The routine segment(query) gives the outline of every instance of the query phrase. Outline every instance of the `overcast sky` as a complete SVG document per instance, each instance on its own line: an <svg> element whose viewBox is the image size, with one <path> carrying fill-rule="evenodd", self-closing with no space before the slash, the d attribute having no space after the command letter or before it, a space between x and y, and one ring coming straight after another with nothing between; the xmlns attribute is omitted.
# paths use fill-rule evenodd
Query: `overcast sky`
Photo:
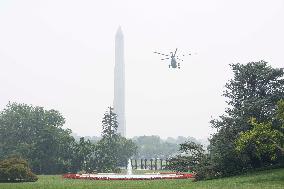
<svg viewBox="0 0 284 189"><path fill-rule="evenodd" d="M0 0L0 74L1 88L0 109L4 108L9 101L36 105L60 111L66 119L66 126L80 135L100 135L102 117L108 106L113 104L114 39L117 28L120 24L124 33L125 45L126 91L126 128L128 137L140 135L159 135L164 138L170 136L175 137L180 135L201 138L208 137L213 131L209 123L211 117L216 118L223 113L226 106L225 98L221 96L225 83L233 76L228 64L263 60L268 61L272 67L284 67L284 0L240 0L236 1L222 0L142 0L138 1L132 0L80 0L76 1L66 0ZM197 52L197 55L185 58L180 70L169 69L167 63L161 62L159 57L153 51L169 52L177 47L183 52Z"/></svg>

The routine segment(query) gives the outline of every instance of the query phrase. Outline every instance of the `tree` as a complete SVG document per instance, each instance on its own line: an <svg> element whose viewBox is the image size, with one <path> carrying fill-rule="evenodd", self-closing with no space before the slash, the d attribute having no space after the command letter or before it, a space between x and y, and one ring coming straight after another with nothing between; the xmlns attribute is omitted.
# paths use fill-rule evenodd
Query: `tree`
<svg viewBox="0 0 284 189"><path fill-rule="evenodd" d="M187 141L187 142L180 144L180 146L179 150L180 154L175 157L170 159L169 165L170 169L178 171L196 171L198 166L201 162L204 157L205 159L205 150L204 150L202 145L196 143L191 141Z"/></svg>
<svg viewBox="0 0 284 189"><path fill-rule="evenodd" d="M235 150L235 142L241 133L250 130L252 127L249 121L251 117L253 117L260 122L266 122L270 120L275 116L276 112L275 110L277 101L284 98L284 87L283 70L271 67L264 61L259 62L253 62L243 65L238 63L230 65L234 73L234 78L232 79L225 85L226 89L223 94L228 100L226 101L229 106L226 110L224 115L220 116L219 119L210 121L213 127L217 129L217 133L214 134L210 140L210 144L209 148L212 161L215 163L217 172L223 175L228 175L237 173L245 169L259 167L266 163L261 161L256 155L254 151L244 151L238 154Z"/></svg>
<svg viewBox="0 0 284 189"><path fill-rule="evenodd" d="M74 138L70 136L71 130L62 128L65 121L64 117L56 110L46 110L42 107L27 105L28 104L9 103L4 110L0 112L0 158L4 158L14 154L17 154L27 159L33 170L37 173L56 173L65 172L68 168L70 160L71 150L71 144L74 140Z"/></svg>
<svg viewBox="0 0 284 189"><path fill-rule="evenodd" d="M91 143L91 142L89 139L87 140L86 141L84 137L81 137L79 141L80 142L74 142L72 146L72 153L73 151L71 162L71 171L73 172L84 171L89 172L91 167L92 161L92 155L95 149L95 145Z"/></svg>
<svg viewBox="0 0 284 189"><path fill-rule="evenodd" d="M104 114L104 117L102 121L102 128L103 126L102 134L102 138L106 138L110 140L108 141L114 140L116 139L118 135L117 132L118 124L117 119L117 115L113 112L113 108L112 107L108 107L109 110Z"/></svg>
<svg viewBox="0 0 284 189"><path fill-rule="evenodd" d="M137 149L136 145L132 141L120 136L117 132L118 124L117 119L117 115L113 112L113 108L109 107L107 112L104 115L102 122L103 129L102 132L102 139L97 143L95 147L95 151L93 155L93 165L92 167L101 172L114 172L118 171L118 165L125 164L128 158L129 158L135 154Z"/></svg>
<svg viewBox="0 0 284 189"><path fill-rule="evenodd" d="M108 107L109 110L105 113L102 122L102 128L103 126L102 134L102 138L98 143L96 147L96 153L97 157L95 158L96 160L99 171L109 172L114 171L117 165L118 157L117 159L118 149L118 140L117 127L118 129L117 115L113 112L113 108L112 107Z"/></svg>
<svg viewBox="0 0 284 189"><path fill-rule="evenodd" d="M138 147L137 146L131 139L127 139L124 137L119 136L118 141L118 145L117 156L118 160L117 165L120 166L125 166L128 159L137 154Z"/></svg>

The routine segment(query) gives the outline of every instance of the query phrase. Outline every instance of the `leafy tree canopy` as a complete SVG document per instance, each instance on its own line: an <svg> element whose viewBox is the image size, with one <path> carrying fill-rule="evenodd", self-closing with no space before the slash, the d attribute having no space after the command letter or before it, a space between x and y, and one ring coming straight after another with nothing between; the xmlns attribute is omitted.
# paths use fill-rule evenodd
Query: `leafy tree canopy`
<svg viewBox="0 0 284 189"><path fill-rule="evenodd" d="M28 160L33 170L38 173L47 173L64 172L66 168L71 152L70 144L75 140L70 136L71 130L61 128L65 122L65 120L59 112L55 110L46 110L42 107L27 105L28 104L9 103L4 110L0 112L0 158L4 158L11 155L16 154L20 155Z"/></svg>
<svg viewBox="0 0 284 189"><path fill-rule="evenodd" d="M251 123L253 128L245 132L241 132L240 136L236 141L236 150L239 152L247 151L249 150L254 151L258 158L264 157L268 157L272 160L275 160L277 157L277 152L279 151L284 152L283 146L284 142L284 136L283 132L284 126L284 113L283 115L284 107L284 100L280 100L278 103L276 120L274 122L270 121L265 123L257 123L257 120L254 118L252 118ZM276 122L278 118L279 122Z"/></svg>
<svg viewBox="0 0 284 189"><path fill-rule="evenodd" d="M267 163L272 163L267 158L258 158L255 151L250 150L242 151L242 153L237 153L235 149L236 147L236 141L240 133L248 131L254 128L259 130L259 127L253 127L252 122L248 122L252 117L261 123L269 122L276 114L276 105L278 101L284 98L284 87L283 70L269 66L266 61L261 61L257 62L252 62L245 64L232 64L230 65L235 76L225 84L224 96L227 97L227 101L228 106L224 114L217 119L211 121L212 127L217 128L217 133L214 134L210 140L210 144L209 148L211 157L217 172L223 175L228 175L237 173L245 169L259 167Z"/></svg>

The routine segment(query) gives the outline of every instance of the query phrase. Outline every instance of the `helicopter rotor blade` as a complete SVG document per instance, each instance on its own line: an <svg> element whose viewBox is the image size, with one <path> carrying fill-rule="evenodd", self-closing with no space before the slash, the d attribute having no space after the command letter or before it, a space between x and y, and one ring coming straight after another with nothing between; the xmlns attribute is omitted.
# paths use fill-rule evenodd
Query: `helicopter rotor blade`
<svg viewBox="0 0 284 189"><path fill-rule="evenodd" d="M177 47L173 56L175 57L177 51Z"/></svg>
<svg viewBox="0 0 284 189"><path fill-rule="evenodd" d="M169 56L169 55L158 52L154 51L156 52L152 52L154 53L165 56Z"/></svg>
<svg viewBox="0 0 284 189"><path fill-rule="evenodd" d="M153 53L162 54L160 52L154 51Z"/></svg>
<svg viewBox="0 0 284 189"><path fill-rule="evenodd" d="M170 58L168 58L163 58L160 60L166 60Z"/></svg>
<svg viewBox="0 0 284 189"><path fill-rule="evenodd" d="M159 52L155 51L152 53L161 54Z"/></svg>

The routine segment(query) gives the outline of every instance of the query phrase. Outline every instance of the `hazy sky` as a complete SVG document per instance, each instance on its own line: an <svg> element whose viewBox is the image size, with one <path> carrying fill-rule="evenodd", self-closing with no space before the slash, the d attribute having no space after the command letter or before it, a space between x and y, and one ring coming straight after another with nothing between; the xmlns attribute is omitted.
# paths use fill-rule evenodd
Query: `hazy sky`
<svg viewBox="0 0 284 189"><path fill-rule="evenodd" d="M120 24L124 32L125 46L126 86L126 118L127 136L144 135L176 136L180 135L201 138L207 137L213 132L209 123L211 117L215 118L223 113L226 105L225 98L221 96L226 81L233 77L228 64L264 60L274 67L284 67L284 0L240 0L236 1L224 0L177 0L173 1L159 0L106 0L102 1L90 0L33 0L0 0L0 74L1 88L0 109L4 108L9 101L37 105L58 110L65 116L66 126L80 135L100 135L102 117L108 106L112 105L113 99L114 41L116 30ZM195 56L187 57L179 70L169 69L167 63L161 62L159 57L153 51L169 52L177 47L184 52L198 52Z"/></svg>

